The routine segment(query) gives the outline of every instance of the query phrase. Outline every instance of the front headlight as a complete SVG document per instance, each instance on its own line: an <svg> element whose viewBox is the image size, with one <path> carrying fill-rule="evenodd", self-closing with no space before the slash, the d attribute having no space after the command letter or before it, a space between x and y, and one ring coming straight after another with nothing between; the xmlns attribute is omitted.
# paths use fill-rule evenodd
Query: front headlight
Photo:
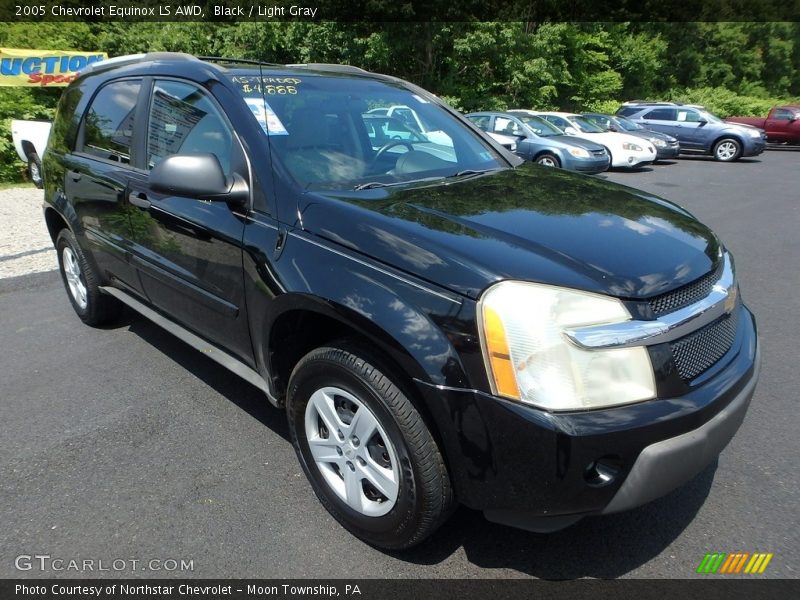
<svg viewBox="0 0 800 600"><path fill-rule="evenodd" d="M756 138L760 138L761 136L761 132L755 129L747 129L748 133L751 137Z"/></svg>
<svg viewBox="0 0 800 600"><path fill-rule="evenodd" d="M490 382L494 394L550 410L575 410L604 407L655 398L655 379L646 347L638 347L585 350L572 343L564 334L565 329L600 324L623 322L632 318L621 301L607 296L541 284L509 281L497 284L487 290L480 301L480 334Z"/></svg>
<svg viewBox="0 0 800 600"><path fill-rule="evenodd" d="M628 142L624 142L623 145L623 149L631 151L641 152L643 149L642 147L636 144Z"/></svg>
<svg viewBox="0 0 800 600"><path fill-rule="evenodd" d="M667 143L663 140L662 139L653 137L654 138L649 138L649 142L650 140L655 146L660 147L666 147Z"/></svg>
<svg viewBox="0 0 800 600"><path fill-rule="evenodd" d="M570 147L568 151L571 155L577 158L590 158L590 154L586 149L577 147Z"/></svg>

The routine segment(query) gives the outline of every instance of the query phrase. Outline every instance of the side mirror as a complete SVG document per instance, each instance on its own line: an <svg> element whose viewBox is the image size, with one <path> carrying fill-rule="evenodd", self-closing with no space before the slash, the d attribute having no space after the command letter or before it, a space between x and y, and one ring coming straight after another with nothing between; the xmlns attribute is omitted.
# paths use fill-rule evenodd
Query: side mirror
<svg viewBox="0 0 800 600"><path fill-rule="evenodd" d="M619 130L619 129L616 125L612 124L610 124L607 126L607 130L613 132L618 132Z"/></svg>
<svg viewBox="0 0 800 600"><path fill-rule="evenodd" d="M697 121L697 122L699 126L704 126L706 123L707 125L707 120L703 119L701 119Z"/></svg>
<svg viewBox="0 0 800 600"><path fill-rule="evenodd" d="M564 132L568 135L578 135L578 133L577 129L571 126L567 126L564 130Z"/></svg>
<svg viewBox="0 0 800 600"><path fill-rule="evenodd" d="M196 154L182 154L170 155L159 162L150 172L150 185L155 191L205 200L222 200L240 205L246 203L250 197L247 182L240 176L226 177L217 157L210 153L198 153Z"/></svg>

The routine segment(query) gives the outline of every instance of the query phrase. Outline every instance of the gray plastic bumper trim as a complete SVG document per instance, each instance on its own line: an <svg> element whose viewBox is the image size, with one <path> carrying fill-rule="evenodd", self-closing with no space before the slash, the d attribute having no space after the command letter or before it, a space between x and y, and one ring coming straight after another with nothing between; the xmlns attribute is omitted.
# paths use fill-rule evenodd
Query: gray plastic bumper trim
<svg viewBox="0 0 800 600"><path fill-rule="evenodd" d="M631 509L661 497L686 482L699 473L720 454L740 427L755 389L760 370L760 347L755 358L753 374L747 384L731 402L717 415L700 427L681 435L658 442L646 447L640 454L625 481L601 514L608 514Z"/></svg>

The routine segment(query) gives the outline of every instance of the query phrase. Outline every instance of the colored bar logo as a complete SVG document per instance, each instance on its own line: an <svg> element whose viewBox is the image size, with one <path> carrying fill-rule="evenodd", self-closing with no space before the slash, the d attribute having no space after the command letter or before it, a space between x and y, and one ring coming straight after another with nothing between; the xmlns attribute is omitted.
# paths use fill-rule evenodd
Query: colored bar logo
<svg viewBox="0 0 800 600"><path fill-rule="evenodd" d="M738 553L707 553L704 557L697 569L696 572L702 574L763 574L769 563L773 557L773 553L754 553L740 552Z"/></svg>

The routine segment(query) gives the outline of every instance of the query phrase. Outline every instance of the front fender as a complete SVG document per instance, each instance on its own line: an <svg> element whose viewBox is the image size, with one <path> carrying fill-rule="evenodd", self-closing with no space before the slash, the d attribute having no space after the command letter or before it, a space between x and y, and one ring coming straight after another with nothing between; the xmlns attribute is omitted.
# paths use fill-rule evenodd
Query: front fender
<svg viewBox="0 0 800 600"><path fill-rule="evenodd" d="M432 384L459 388L472 387L487 389L486 381L474 381L475 373L484 373L476 327L474 302L426 283L339 246L302 232L289 233L279 260L268 262L265 254L252 252L253 247L264 246L255 237L270 234L263 228L253 229L248 226L245 261L246 291L256 362L266 373L272 372L268 353L270 332L277 321L291 311L308 311L333 319L373 344L403 368L408 376ZM481 366L477 371L472 362Z"/></svg>

